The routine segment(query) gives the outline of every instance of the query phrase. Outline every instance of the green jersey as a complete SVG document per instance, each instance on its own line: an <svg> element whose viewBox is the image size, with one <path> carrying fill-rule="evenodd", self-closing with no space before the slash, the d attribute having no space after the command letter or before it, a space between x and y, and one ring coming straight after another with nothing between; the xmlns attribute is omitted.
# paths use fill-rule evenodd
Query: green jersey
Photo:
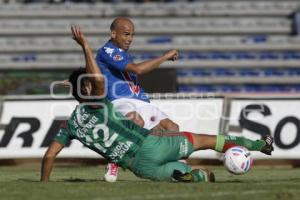
<svg viewBox="0 0 300 200"><path fill-rule="evenodd" d="M73 112L65 127L61 128L54 140L56 140L64 145L68 144L73 139L77 139L87 147L92 150L98 153L110 161L118 164L123 167L127 167L128 161L135 156L136 152L138 151L144 140L151 131L140 127L130 120L126 119L122 114L114 110L112 105L106 98L97 103L83 103L77 106Z"/></svg>

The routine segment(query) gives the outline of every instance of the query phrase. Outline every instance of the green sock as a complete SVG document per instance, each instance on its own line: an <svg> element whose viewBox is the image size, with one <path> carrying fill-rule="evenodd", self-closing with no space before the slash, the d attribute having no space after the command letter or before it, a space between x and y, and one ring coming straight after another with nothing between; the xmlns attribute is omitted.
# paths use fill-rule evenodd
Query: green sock
<svg viewBox="0 0 300 200"><path fill-rule="evenodd" d="M262 148L266 143L266 142L262 140L258 140L254 141L243 137L239 137L228 135L217 135L215 150L219 152L224 152L228 149L235 146L242 146L246 148L251 151L260 151Z"/></svg>

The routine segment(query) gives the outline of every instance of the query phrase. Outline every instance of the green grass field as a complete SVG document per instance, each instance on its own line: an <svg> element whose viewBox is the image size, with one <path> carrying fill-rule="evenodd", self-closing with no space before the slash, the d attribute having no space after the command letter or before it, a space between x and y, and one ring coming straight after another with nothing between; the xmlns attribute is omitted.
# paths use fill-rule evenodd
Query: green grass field
<svg viewBox="0 0 300 200"><path fill-rule="evenodd" d="M190 184L180 183L153 182L136 178L130 171L120 171L119 182L113 183L107 183L101 180L104 172L104 166L86 166L80 167L76 166L70 167L55 167L51 178L52 182L44 183L39 182L39 166L24 166L4 166L0 167L0 200L57 200L61 199L68 200L121 200L125 199L130 200L151 200L170 199L174 200L189 199L202 199L209 200L220 199L232 200L236 199L255 200L269 200L284 199L295 200L300 199L300 168L293 169L286 167L279 168L261 167L254 167L248 174L240 176L234 176L225 171L223 167L212 167L216 175L217 183L194 183Z"/></svg>

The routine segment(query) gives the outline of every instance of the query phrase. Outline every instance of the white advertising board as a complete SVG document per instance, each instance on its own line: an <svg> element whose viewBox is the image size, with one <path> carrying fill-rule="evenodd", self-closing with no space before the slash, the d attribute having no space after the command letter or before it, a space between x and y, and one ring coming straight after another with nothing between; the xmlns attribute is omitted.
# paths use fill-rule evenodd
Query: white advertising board
<svg viewBox="0 0 300 200"><path fill-rule="evenodd" d="M2 109L0 116L0 159L7 158L38 158L42 157L53 137L58 131L61 120L66 120L77 104L74 100L65 100L43 99L36 100L8 100L3 102ZM182 131L189 131L199 133L217 134L219 126L222 109L222 99L202 99L186 100L182 99L180 100L153 100L153 103L163 110L173 120L179 124ZM79 141L74 141L59 154L59 157L86 158L96 158L101 156L84 147ZM203 151L199 156L203 158L211 158L217 155L214 151Z"/></svg>
<svg viewBox="0 0 300 200"><path fill-rule="evenodd" d="M180 127L180 131L189 131L189 132L206 134L215 135L219 134L219 130L220 118L222 114L223 99L214 98L216 99L200 99L178 100L151 100L156 105L170 117L170 119L177 123ZM204 150L195 152L190 156L196 158L217 159L221 156L213 150Z"/></svg>
<svg viewBox="0 0 300 200"><path fill-rule="evenodd" d="M271 157L258 153L254 153L255 158L276 158L287 159L300 158L300 99L283 99L233 99L231 105L229 123L229 134L233 134L237 133L242 135L251 139L258 139L265 134L271 134L274 138L274 152Z"/></svg>

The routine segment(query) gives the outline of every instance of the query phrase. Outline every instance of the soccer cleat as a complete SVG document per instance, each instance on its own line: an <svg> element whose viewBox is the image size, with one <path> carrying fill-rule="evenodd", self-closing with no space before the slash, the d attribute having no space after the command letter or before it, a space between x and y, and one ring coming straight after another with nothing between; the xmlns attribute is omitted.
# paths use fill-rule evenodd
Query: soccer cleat
<svg viewBox="0 0 300 200"><path fill-rule="evenodd" d="M263 137L262 140L265 141L266 144L262 147L261 152L267 155L271 155L274 150L273 145L274 140L272 136L271 135L267 135Z"/></svg>
<svg viewBox="0 0 300 200"><path fill-rule="evenodd" d="M182 173L182 172L178 170L174 170L172 176L172 177L175 181L182 182L193 182L193 177L191 173Z"/></svg>
<svg viewBox="0 0 300 200"><path fill-rule="evenodd" d="M173 175L172 174L173 179L179 182L215 182L215 178L214 173L208 170L202 169L195 169L188 173L182 173L182 172L178 170L174 170Z"/></svg>
<svg viewBox="0 0 300 200"><path fill-rule="evenodd" d="M205 182L215 182L215 176L213 172L207 169L197 169L201 171L202 171L205 177ZM193 169L192 173L194 171Z"/></svg>
<svg viewBox="0 0 300 200"><path fill-rule="evenodd" d="M107 167L106 168L106 173L104 175L104 180L107 182L116 182L118 174L118 168L119 168L117 164L113 163L108 163Z"/></svg>

